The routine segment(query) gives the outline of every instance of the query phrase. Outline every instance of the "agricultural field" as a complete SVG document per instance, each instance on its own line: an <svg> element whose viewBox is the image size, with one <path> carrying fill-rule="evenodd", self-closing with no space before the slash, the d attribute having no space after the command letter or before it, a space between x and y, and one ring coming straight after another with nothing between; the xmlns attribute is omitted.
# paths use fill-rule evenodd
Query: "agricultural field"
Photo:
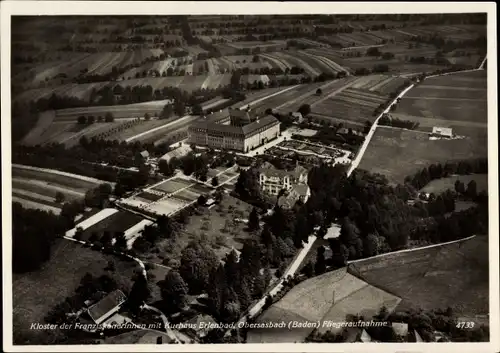
<svg viewBox="0 0 500 353"><path fill-rule="evenodd" d="M379 126L370 142L362 159L359 168L375 173L385 174L391 183L404 183L404 178L433 163L480 157L487 157L487 129L474 129L466 139L438 140L429 140L429 134L421 131L413 131Z"/></svg>
<svg viewBox="0 0 500 353"><path fill-rule="evenodd" d="M357 89L350 87L343 90L339 93L322 101L314 106L312 110L313 114L317 114L321 116L327 116L336 119L344 119L351 120L363 123L367 120L373 121L376 119L373 115L376 108L388 99L384 96L375 92L371 92L368 90Z"/></svg>
<svg viewBox="0 0 500 353"><path fill-rule="evenodd" d="M419 122L421 127L430 129L434 126L449 127L459 126L486 127L488 117L487 108L487 83L485 70L427 78L419 85L411 89L398 104L394 115L399 118Z"/></svg>
<svg viewBox="0 0 500 353"><path fill-rule="evenodd" d="M443 192L447 190L453 190L456 188L454 186L456 181L459 180L466 185L473 180L476 182L478 192L484 191L488 191L488 174L473 174L471 175L459 175L433 180L423 188L419 192L433 193L438 194Z"/></svg>
<svg viewBox="0 0 500 353"><path fill-rule="evenodd" d="M44 209L58 214L63 204L55 202L56 193L62 193L66 201L81 199L85 196L85 192L98 186L102 182L95 179L71 177L70 174L65 175L39 169L33 169L29 167L13 165L12 170L12 193L13 201L19 202L29 208Z"/></svg>
<svg viewBox="0 0 500 353"><path fill-rule="evenodd" d="M400 253L372 259L363 260L349 265L349 271L375 286L382 288L402 298L401 302L396 309L405 310L413 307L428 310L451 307L459 316L472 317L489 313L488 237L484 235L477 235L476 237L456 243L438 246L426 249Z"/></svg>
<svg viewBox="0 0 500 353"><path fill-rule="evenodd" d="M379 289L347 272L345 267L304 281L292 288L282 299L275 303L261 315L257 318L257 322L277 322L294 320L314 322L328 320L335 322L341 322L346 320L346 315L362 314L367 320L378 312L383 305L390 310L396 307L401 299L396 296ZM284 329L261 329L249 330L247 337L247 343L267 343L304 342L305 338L312 332L313 328L298 328L289 330L288 327Z"/></svg>
<svg viewBox="0 0 500 353"><path fill-rule="evenodd" d="M22 340L18 344L29 344L26 342L45 342L49 344L59 332L51 330L30 330L31 323L44 323L44 317L53 307L73 294L85 274L89 273L96 277L107 274L114 278L120 287L126 291L131 289L134 272L140 268L135 262L125 262L116 257L86 248L81 245L65 239L57 239L52 247L51 258L41 269L35 272L23 274L14 274L12 287L13 297L13 318L14 340ZM112 273L104 270L111 259L115 263L116 271Z"/></svg>

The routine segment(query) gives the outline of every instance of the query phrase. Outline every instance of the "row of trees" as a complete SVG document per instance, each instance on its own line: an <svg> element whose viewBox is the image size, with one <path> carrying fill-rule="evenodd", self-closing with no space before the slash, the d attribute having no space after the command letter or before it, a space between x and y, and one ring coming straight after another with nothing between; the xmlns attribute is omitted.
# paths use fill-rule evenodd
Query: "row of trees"
<svg viewBox="0 0 500 353"><path fill-rule="evenodd" d="M382 126L390 126L395 127L412 130L417 129L419 125L419 123L411 120L404 120L392 117L387 114L384 114L379 120L378 124ZM392 106L394 107L397 105L395 104Z"/></svg>
<svg viewBox="0 0 500 353"><path fill-rule="evenodd" d="M417 189L421 189L431 181L434 180L448 177L454 175L484 174L488 174L488 162L487 158L479 158L475 159L455 161L450 161L443 164L441 163L435 163L417 172L413 175L405 177L404 182L411 185Z"/></svg>

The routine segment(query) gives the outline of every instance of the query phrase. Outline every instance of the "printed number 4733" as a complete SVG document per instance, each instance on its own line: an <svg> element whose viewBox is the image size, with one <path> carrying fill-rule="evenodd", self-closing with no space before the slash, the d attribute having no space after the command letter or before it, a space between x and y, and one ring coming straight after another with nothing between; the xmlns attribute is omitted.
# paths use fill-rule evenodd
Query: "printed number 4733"
<svg viewBox="0 0 500 353"><path fill-rule="evenodd" d="M462 329L466 329L473 328L475 324L474 322L458 322L456 326L457 328Z"/></svg>

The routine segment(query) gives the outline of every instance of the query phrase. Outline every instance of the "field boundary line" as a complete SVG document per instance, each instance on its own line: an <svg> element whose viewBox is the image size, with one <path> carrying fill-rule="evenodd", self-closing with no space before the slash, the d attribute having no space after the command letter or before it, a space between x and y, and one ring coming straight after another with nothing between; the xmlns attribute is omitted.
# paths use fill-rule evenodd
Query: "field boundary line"
<svg viewBox="0 0 500 353"><path fill-rule="evenodd" d="M473 235L468 237L455 240L447 242L429 245L421 247L419 247L408 249L404 249L392 252L385 253L377 255L367 258L359 259L355 260L347 261L347 265L358 263L360 263L364 261L371 260L373 259L396 254L416 251L423 250L431 248L443 246L455 243L463 242L472 239L476 237L476 235Z"/></svg>

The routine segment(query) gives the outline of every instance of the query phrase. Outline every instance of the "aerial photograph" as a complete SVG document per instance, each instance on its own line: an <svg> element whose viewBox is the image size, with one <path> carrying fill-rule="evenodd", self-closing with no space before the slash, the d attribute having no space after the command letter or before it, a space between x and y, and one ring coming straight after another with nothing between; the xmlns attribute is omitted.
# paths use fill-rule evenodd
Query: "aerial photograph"
<svg viewBox="0 0 500 353"><path fill-rule="evenodd" d="M10 61L11 104L12 288L12 345L80 345L258 343L357 343L490 342L490 279L489 252L487 25L492 17L479 13L430 14L108 15L11 16Z"/></svg>

